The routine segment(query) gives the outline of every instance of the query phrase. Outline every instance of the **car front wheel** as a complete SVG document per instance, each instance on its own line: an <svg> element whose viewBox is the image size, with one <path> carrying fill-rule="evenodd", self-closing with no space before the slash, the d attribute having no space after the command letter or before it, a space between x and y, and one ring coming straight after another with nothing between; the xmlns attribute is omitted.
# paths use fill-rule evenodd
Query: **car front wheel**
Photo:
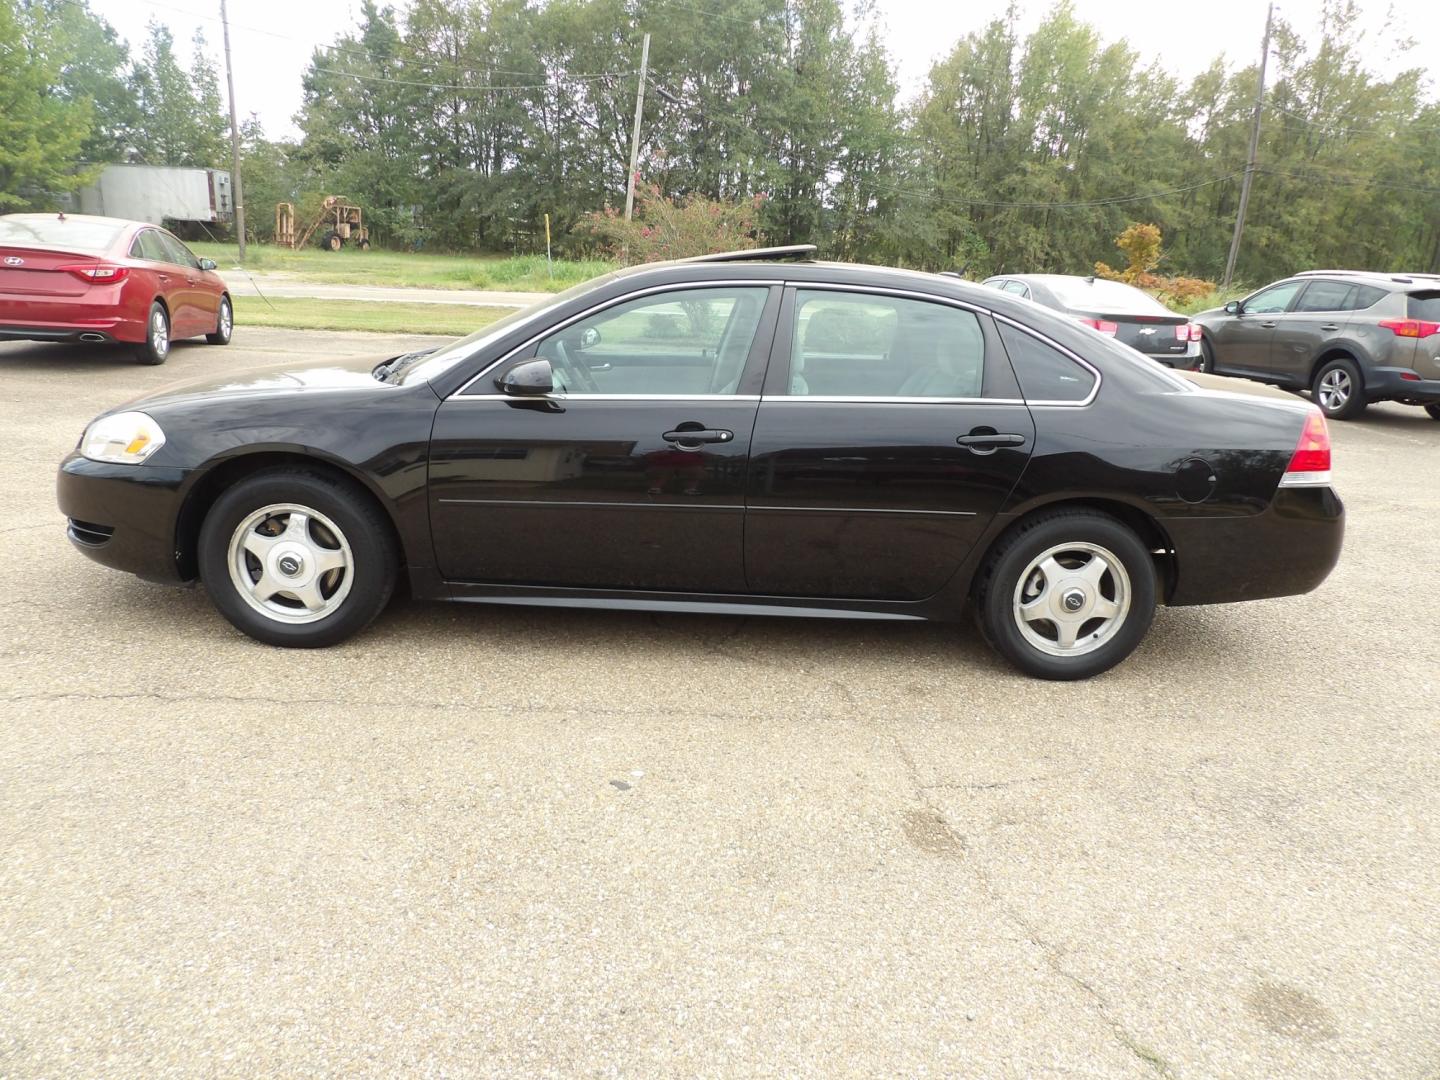
<svg viewBox="0 0 1440 1080"><path fill-rule="evenodd" d="M337 478L300 469L284 469L255 474L224 492L206 515L199 538L200 577L215 606L237 629L267 644L294 647L324 647L344 640L364 629L386 605L396 584L397 551L389 524L369 496Z"/></svg>
<svg viewBox="0 0 1440 1080"><path fill-rule="evenodd" d="M206 335L207 342L212 345L229 345L233 334L233 309L229 297L222 297L217 316L217 326L214 332Z"/></svg>
<svg viewBox="0 0 1440 1080"><path fill-rule="evenodd" d="M1129 656L1143 638L1153 619L1157 592L1156 573L1147 548L1129 528L1113 518L1088 510L1059 510L1029 519L1003 540L990 555L981 574L976 596L980 626L993 647L1022 671L1041 678L1063 680L1087 678L1111 668Z"/></svg>
<svg viewBox="0 0 1440 1080"><path fill-rule="evenodd" d="M1354 362L1347 358L1337 358L1326 363L1317 370L1312 385L1312 398L1328 419L1347 420L1357 418L1367 406L1361 374Z"/></svg>

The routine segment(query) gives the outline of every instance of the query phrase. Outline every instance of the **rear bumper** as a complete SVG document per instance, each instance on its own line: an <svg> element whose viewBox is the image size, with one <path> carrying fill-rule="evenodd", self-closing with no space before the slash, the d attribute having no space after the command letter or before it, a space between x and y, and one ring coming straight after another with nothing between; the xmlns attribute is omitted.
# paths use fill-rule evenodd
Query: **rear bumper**
<svg viewBox="0 0 1440 1080"><path fill-rule="evenodd" d="M0 325L0 341L78 342L95 343L113 343L122 339L117 337L112 329L88 328L64 328Z"/></svg>
<svg viewBox="0 0 1440 1080"><path fill-rule="evenodd" d="M1339 559L1344 537L1344 506L1332 487L1281 488L1268 508L1259 514L1233 518L1167 518L1163 522L1175 548L1176 582L1168 603L1173 606L1235 602L1299 594L1313 590L1324 581Z"/></svg>
<svg viewBox="0 0 1440 1080"><path fill-rule="evenodd" d="M188 470L172 468L97 463L72 452L61 464L57 479L57 498L60 510L67 518L67 536L77 549L100 564L128 572L147 580L177 585L185 580L179 570L176 548L176 522L180 499L178 494Z"/></svg>
<svg viewBox="0 0 1440 1080"><path fill-rule="evenodd" d="M1429 404L1440 403L1440 380L1408 379L1404 375L1414 376L1418 374L1412 369L1393 367L1371 367L1365 373L1365 389L1367 400L1373 401L1401 399Z"/></svg>
<svg viewBox="0 0 1440 1080"><path fill-rule="evenodd" d="M98 340L132 343L144 342L146 334L145 317L131 317L113 295L87 303L84 298L66 299L40 299L12 294L0 294L0 340L25 340L69 342L98 339L90 335L99 335ZM116 293L116 289L97 289L86 295Z"/></svg>

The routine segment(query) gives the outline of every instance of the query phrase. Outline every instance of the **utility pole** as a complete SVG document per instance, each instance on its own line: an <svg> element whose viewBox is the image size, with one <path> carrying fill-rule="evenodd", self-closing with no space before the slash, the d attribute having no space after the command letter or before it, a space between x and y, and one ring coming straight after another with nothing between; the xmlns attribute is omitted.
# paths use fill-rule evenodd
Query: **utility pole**
<svg viewBox="0 0 1440 1080"><path fill-rule="evenodd" d="M650 42L650 34L646 33L643 38L641 63L633 128L626 198L625 217L627 221L631 220L633 211L636 172L638 165L638 156L640 132L648 65L648 54Z"/></svg>
<svg viewBox="0 0 1440 1080"><path fill-rule="evenodd" d="M230 135L232 155L232 195L238 244L239 262L244 263L246 249L244 208L239 139L227 14L226 0L220 0L220 9L223 33L229 103Z"/></svg>
<svg viewBox="0 0 1440 1080"><path fill-rule="evenodd" d="M1274 2L1267 6L1267 15L1259 71L1258 85L1250 138L1248 158L1243 177L1236 221L1222 283L1224 289L1231 285L1237 260L1249 199L1253 176L1256 168L1265 88L1265 81L1272 27Z"/></svg>

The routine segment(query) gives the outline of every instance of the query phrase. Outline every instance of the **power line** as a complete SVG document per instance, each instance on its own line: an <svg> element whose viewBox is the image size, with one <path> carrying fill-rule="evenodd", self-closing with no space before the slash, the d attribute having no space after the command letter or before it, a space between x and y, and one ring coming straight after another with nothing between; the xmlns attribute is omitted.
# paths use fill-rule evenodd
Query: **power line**
<svg viewBox="0 0 1440 1080"><path fill-rule="evenodd" d="M1440 127L1419 127L1408 125L1397 128L1367 127L1347 127L1333 125L1325 121L1316 120L1271 102L1266 104L1269 109L1283 114L1308 125L1316 127L1328 133L1349 134L1367 134L1382 137L1396 137L1414 133L1440 133Z"/></svg>
<svg viewBox="0 0 1440 1080"><path fill-rule="evenodd" d="M1390 190L1405 191L1432 194L1440 194L1440 187L1412 185L1361 177L1345 177L1312 172L1304 173L1266 167L1261 167L1258 171L1270 175L1301 180L1312 183L1323 183L1347 186L1374 187Z"/></svg>
<svg viewBox="0 0 1440 1080"><path fill-rule="evenodd" d="M963 206L976 206L993 208L1058 210L1062 209L1098 208L1152 200L1201 189L1226 182L1242 175L1240 170L1204 181L1166 190L1087 200L1056 202L1034 201L992 201L940 195L888 186L889 193L899 196ZM883 188L887 185L876 185Z"/></svg>
<svg viewBox="0 0 1440 1080"><path fill-rule="evenodd" d="M310 70L363 81L439 90L484 93L554 89L557 84L577 81L584 82L610 78L635 76L635 71L621 71L572 76L558 75L554 84L482 86L455 84L439 84L369 75L316 66L312 66Z"/></svg>

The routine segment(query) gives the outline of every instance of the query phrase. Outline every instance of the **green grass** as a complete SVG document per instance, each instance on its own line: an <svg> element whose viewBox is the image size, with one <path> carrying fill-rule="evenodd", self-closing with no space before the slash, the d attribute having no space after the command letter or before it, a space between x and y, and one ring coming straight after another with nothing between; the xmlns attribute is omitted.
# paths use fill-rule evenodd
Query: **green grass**
<svg viewBox="0 0 1440 1080"><path fill-rule="evenodd" d="M312 330L347 330L463 336L491 323L514 310L509 308L420 303L334 301L303 298L271 298L268 303L261 298L241 296L235 299L235 319L238 335L248 326L279 327Z"/></svg>
<svg viewBox="0 0 1440 1080"><path fill-rule="evenodd" d="M295 251L270 245L251 244L247 249L246 269L259 273L287 273L299 279L322 283L450 289L493 289L515 291L556 292L615 269L615 264L599 260L555 260L552 277L543 255L506 257L497 255L477 256L393 252L373 248L367 253L348 247L336 253L314 247ZM238 265L238 251L234 244L203 242L189 245L200 256L215 259L222 273Z"/></svg>
<svg viewBox="0 0 1440 1080"><path fill-rule="evenodd" d="M1205 296L1179 303L1166 303L1170 308L1180 314L1191 315L1207 310L1224 306L1227 302L1247 296L1253 290L1239 286L1233 286L1227 289L1219 288Z"/></svg>

